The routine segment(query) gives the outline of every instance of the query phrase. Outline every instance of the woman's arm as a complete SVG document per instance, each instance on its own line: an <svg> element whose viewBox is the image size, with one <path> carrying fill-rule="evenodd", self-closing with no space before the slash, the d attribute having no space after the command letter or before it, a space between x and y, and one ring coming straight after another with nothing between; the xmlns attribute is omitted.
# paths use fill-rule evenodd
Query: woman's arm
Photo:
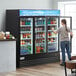
<svg viewBox="0 0 76 76"><path fill-rule="evenodd" d="M73 37L73 33L71 29L68 27L67 26L68 32L70 33L71 39Z"/></svg>
<svg viewBox="0 0 76 76"><path fill-rule="evenodd" d="M56 35L58 32L53 30L53 31Z"/></svg>

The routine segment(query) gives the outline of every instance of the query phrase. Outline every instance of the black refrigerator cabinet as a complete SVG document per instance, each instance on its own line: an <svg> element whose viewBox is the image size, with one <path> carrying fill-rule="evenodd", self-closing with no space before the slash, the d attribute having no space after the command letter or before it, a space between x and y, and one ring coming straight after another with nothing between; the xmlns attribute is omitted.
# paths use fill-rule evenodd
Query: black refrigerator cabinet
<svg viewBox="0 0 76 76"><path fill-rule="evenodd" d="M6 31L10 31L12 35L14 35L17 41L16 42L16 63L17 67L28 66L32 65L43 64L53 62L58 62L60 60L59 45L59 40L58 35L55 35L52 31L51 29L54 28L55 31L59 26L59 22L60 24L59 19L60 11L58 10L6 10L6 25L5 27Z"/></svg>

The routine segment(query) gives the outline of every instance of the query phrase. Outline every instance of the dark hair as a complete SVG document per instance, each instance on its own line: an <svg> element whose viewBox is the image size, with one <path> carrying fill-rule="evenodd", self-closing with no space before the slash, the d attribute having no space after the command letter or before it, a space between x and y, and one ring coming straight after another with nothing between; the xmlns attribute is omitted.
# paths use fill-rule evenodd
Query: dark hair
<svg viewBox="0 0 76 76"><path fill-rule="evenodd" d="M67 19L62 19L61 21L64 25L65 23L65 28L68 33L67 25L66 20Z"/></svg>

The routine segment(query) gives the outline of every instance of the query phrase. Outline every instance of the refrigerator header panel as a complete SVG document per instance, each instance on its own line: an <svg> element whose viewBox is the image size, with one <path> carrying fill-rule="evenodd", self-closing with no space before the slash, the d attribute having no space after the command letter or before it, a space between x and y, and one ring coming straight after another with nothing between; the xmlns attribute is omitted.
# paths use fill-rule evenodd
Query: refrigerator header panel
<svg viewBox="0 0 76 76"><path fill-rule="evenodd" d="M19 10L19 15L22 16L60 16L60 10Z"/></svg>

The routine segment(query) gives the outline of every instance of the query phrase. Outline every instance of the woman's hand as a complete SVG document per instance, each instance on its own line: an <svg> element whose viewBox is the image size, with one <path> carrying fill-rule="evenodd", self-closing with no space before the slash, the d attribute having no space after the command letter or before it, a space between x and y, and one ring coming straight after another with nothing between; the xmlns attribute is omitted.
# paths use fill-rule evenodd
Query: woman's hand
<svg viewBox="0 0 76 76"><path fill-rule="evenodd" d="M71 31L70 34L71 38L73 38L73 33Z"/></svg>
<svg viewBox="0 0 76 76"><path fill-rule="evenodd" d="M56 34L57 34L57 31L54 31L54 28L51 28L52 31Z"/></svg>

